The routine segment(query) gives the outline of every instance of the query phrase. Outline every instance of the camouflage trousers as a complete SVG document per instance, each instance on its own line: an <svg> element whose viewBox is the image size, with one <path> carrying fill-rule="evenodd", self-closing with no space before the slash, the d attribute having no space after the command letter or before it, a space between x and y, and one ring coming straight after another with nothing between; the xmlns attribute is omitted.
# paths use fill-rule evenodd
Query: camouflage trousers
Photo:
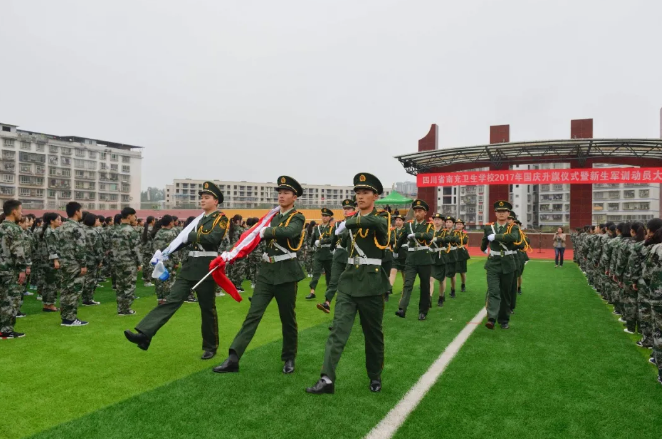
<svg viewBox="0 0 662 439"><path fill-rule="evenodd" d="M652 327L652 336L653 356L656 362L659 376L662 376L662 300L655 300L651 303Z"/></svg>
<svg viewBox="0 0 662 439"><path fill-rule="evenodd" d="M248 277L253 286L257 284L257 278L262 259L262 253L256 252L255 251L248 256Z"/></svg>
<svg viewBox="0 0 662 439"><path fill-rule="evenodd" d="M638 283L637 312L637 317L639 325L639 329L643 336L642 342L645 347L649 347L652 346L653 338L653 331L652 310L650 290L649 286L645 282L641 281Z"/></svg>
<svg viewBox="0 0 662 439"><path fill-rule="evenodd" d="M82 292L82 302L89 302L94 300L94 294L98 281L98 266L87 266L88 271L84 278Z"/></svg>
<svg viewBox="0 0 662 439"><path fill-rule="evenodd" d="M55 305L57 298L57 294L60 289L61 283L61 273L60 269L56 269L49 266L44 269L44 280L41 292L42 294L42 303L45 305Z"/></svg>
<svg viewBox="0 0 662 439"><path fill-rule="evenodd" d="M143 253L143 259L144 264L142 268L143 269L142 274L142 278L145 283L152 282L152 274L154 267L148 262L152 259L153 255L154 254ZM168 267L169 271L172 271L169 269Z"/></svg>
<svg viewBox="0 0 662 439"><path fill-rule="evenodd" d="M230 265L230 272L229 279L232 281L236 288L240 288L244 279L246 279L247 271L247 262L245 258L237 261L234 264Z"/></svg>
<svg viewBox="0 0 662 439"><path fill-rule="evenodd" d="M128 313L135 298L135 293L137 278L137 267L132 263L130 264L123 264L115 265L114 269L116 277L116 286L117 308L118 313Z"/></svg>
<svg viewBox="0 0 662 439"><path fill-rule="evenodd" d="M18 273L3 273L0 277L0 332L5 333L13 332L16 321L16 315L18 314L22 300L23 290L24 286L18 283Z"/></svg>
<svg viewBox="0 0 662 439"><path fill-rule="evenodd" d="M627 323L628 329L633 330L636 328L637 320L637 300L638 294L636 290L632 289L631 285L624 285L621 291L620 295L620 299L622 306L623 313L622 317Z"/></svg>
<svg viewBox="0 0 662 439"><path fill-rule="evenodd" d="M85 278L80 274L81 268L78 264L74 263L68 264L61 263L60 267L61 285L60 301L61 317L64 320L75 320L77 317L78 302L81 297Z"/></svg>
<svg viewBox="0 0 662 439"><path fill-rule="evenodd" d="M171 288L175 281L177 273L174 269L174 264L170 261L165 261L164 264L169 273L169 279L165 281L162 281L158 279L153 279L155 286L155 293L158 300L164 300L170 292ZM151 280L151 273L150 278Z"/></svg>

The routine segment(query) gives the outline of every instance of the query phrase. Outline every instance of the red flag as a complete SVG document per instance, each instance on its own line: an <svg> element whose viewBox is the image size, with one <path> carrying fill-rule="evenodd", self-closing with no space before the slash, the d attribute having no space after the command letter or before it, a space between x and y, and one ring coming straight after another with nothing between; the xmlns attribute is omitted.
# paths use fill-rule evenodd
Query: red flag
<svg viewBox="0 0 662 439"><path fill-rule="evenodd" d="M220 287L231 295L236 301L240 302L242 298L233 283L227 277L225 270L227 263L233 263L237 260L245 257L253 251L258 245L260 241L260 231L268 225L273 217L281 208L277 207L270 211L264 216L252 227L243 233L230 252L225 252L220 256L211 261L210 268L214 280Z"/></svg>

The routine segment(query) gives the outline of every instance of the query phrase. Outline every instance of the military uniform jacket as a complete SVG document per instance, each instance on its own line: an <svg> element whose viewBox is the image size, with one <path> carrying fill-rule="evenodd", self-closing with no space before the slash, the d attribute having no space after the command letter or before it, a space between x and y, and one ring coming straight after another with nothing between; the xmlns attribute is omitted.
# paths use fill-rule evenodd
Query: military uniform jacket
<svg viewBox="0 0 662 439"><path fill-rule="evenodd" d="M328 225L323 225L321 224L314 227L310 242L312 247L316 248L315 254L315 258L321 261L333 259L332 244L333 237L335 234L335 225L332 227ZM320 247L314 247L314 243L318 240L320 241Z"/></svg>
<svg viewBox="0 0 662 439"><path fill-rule="evenodd" d="M87 259L86 252L86 242L85 233L81 224L74 220L68 220L61 225L56 232L60 236L58 241L60 244L58 249L59 263L67 265L75 264L82 268L86 266Z"/></svg>
<svg viewBox="0 0 662 439"><path fill-rule="evenodd" d="M21 227L12 221L6 220L0 224L0 244L1 248L0 261L0 275L7 276L12 276L16 273L25 271L28 265L25 253L24 240Z"/></svg>
<svg viewBox="0 0 662 439"><path fill-rule="evenodd" d="M405 231L396 245L398 254L404 244L408 244L408 249L409 253L407 257L406 264L411 266L432 265L432 259L429 250L423 248L429 246L433 237L433 225L429 223L425 222L418 223L415 221L407 223L404 227ZM412 239L407 239L408 235L413 233L416 236ZM419 249L421 250L410 251L413 249Z"/></svg>
<svg viewBox="0 0 662 439"><path fill-rule="evenodd" d="M344 229L340 234L336 235L335 230L332 238L331 243L333 251L333 261L336 262L336 261L346 263L348 258L348 243L349 233L347 229Z"/></svg>
<svg viewBox="0 0 662 439"><path fill-rule="evenodd" d="M439 231L433 230L433 238L430 246L430 250L432 257L433 265L444 265L448 263L449 259L450 245L456 242L456 239L448 234L446 228L441 228Z"/></svg>
<svg viewBox="0 0 662 439"><path fill-rule="evenodd" d="M447 263L453 264L459 260L458 255L458 248L457 244L459 240L458 238L451 243L447 257ZM456 238L458 237L456 230L447 230L445 235Z"/></svg>
<svg viewBox="0 0 662 439"><path fill-rule="evenodd" d="M399 229L395 228L392 233L394 234L393 238L394 244L393 242L394 257L400 265L405 265L408 254L408 246L402 246L396 250L398 243L404 234L405 237L407 236L405 228L404 227Z"/></svg>
<svg viewBox="0 0 662 439"><path fill-rule="evenodd" d="M459 231L455 231L454 234L457 238L458 242L457 259L459 261L465 261L471 258L470 257L467 247L469 241L469 237L466 231L461 230Z"/></svg>
<svg viewBox="0 0 662 439"><path fill-rule="evenodd" d="M124 266L138 266L142 265L142 256L141 249L139 245L140 241L140 235L130 224L122 224L114 232L114 238L111 243L112 255L113 264Z"/></svg>
<svg viewBox="0 0 662 439"><path fill-rule="evenodd" d="M500 273L510 273L516 270L516 266L515 253L504 255L503 253L507 251L516 251L516 247L522 243L521 235L518 226L514 224L511 225L505 224L501 226L497 223L493 223L494 231L493 233L491 224L484 228L484 235L481 242L481 251L485 252L486 248L490 248L490 254L485 264L486 271L496 271ZM495 238L491 243L487 237L495 232ZM501 255L499 256L495 255L498 251Z"/></svg>
<svg viewBox="0 0 662 439"><path fill-rule="evenodd" d="M221 211L215 211L203 217L197 225L196 229L192 230L188 235L187 246L182 248L185 255L192 251L196 251L213 252L217 254L221 242L226 236L228 229L228 219ZM209 271L209 266L212 260L217 256L210 255L197 257L188 256L183 263L179 276L183 279L191 281L197 281L203 278ZM181 232L176 232L177 236Z"/></svg>
<svg viewBox="0 0 662 439"><path fill-rule="evenodd" d="M275 214L268 227L263 230L267 256L271 257L280 256L290 252L295 254L303 244L304 234L303 229L305 222L305 215L293 209L288 212ZM305 276L302 266L297 258L293 258L275 262L269 262L263 261L258 272L258 282L263 282L272 285L278 285L302 280ZM288 252L283 252L282 248Z"/></svg>
<svg viewBox="0 0 662 439"><path fill-rule="evenodd" d="M362 264L348 263L339 280L338 291L353 297L363 297L381 295L388 290L390 283L386 274L381 265L385 249L388 245L390 229L386 219L377 214L377 210L373 209L371 213L364 215L357 214L346 220L346 226L350 234L349 258L361 258L361 251L368 258L380 264Z"/></svg>

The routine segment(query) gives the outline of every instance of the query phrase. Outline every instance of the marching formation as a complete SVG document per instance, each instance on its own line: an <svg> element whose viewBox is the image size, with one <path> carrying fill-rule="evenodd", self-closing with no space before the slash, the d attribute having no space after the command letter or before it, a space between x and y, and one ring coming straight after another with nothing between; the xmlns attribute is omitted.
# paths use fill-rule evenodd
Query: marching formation
<svg viewBox="0 0 662 439"><path fill-rule="evenodd" d="M640 222L615 224L611 222L594 226L586 226L573 236L575 262L579 264L589 284L603 300L614 307L613 312L625 326L624 331L630 334L641 333L641 338L636 345L652 350L649 361L658 367L658 380L662 385L662 219L656 218L648 221L646 225Z"/></svg>

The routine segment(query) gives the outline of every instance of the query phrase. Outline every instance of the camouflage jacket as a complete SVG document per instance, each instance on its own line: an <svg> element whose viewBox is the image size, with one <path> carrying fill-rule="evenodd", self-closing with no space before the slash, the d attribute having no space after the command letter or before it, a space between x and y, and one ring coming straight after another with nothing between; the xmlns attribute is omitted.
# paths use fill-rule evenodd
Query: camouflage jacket
<svg viewBox="0 0 662 439"><path fill-rule="evenodd" d="M65 264L77 264L81 267L85 267L87 261L85 232L81 224L74 220L68 220L62 224L58 229L59 241L60 245L58 249L59 261Z"/></svg>
<svg viewBox="0 0 662 439"><path fill-rule="evenodd" d="M25 256L27 261L27 265L31 265L35 262L36 252L35 240L31 231L27 229L22 229L22 234L24 241Z"/></svg>
<svg viewBox="0 0 662 439"><path fill-rule="evenodd" d="M642 272L642 277L639 281L638 286L641 288L649 288L651 300L658 301L662 301L662 285L660 277L662 274L662 244L656 244L643 247L645 256Z"/></svg>
<svg viewBox="0 0 662 439"><path fill-rule="evenodd" d="M602 241L602 250L599 261L599 266L603 273L609 270L610 263L612 255L613 250L617 241L612 237L608 237Z"/></svg>
<svg viewBox="0 0 662 439"><path fill-rule="evenodd" d="M153 226L149 225L147 230L147 234L145 242L142 242L142 232L141 235L141 240L143 257L149 256L149 259L151 259L156 249L154 245L152 236ZM178 235L174 235L175 237Z"/></svg>
<svg viewBox="0 0 662 439"><path fill-rule="evenodd" d="M644 241L634 242L633 240L630 250L623 277L623 282L627 285L637 284L642 274L643 265L645 257L644 248Z"/></svg>
<svg viewBox="0 0 662 439"><path fill-rule="evenodd" d="M161 227L157 232L151 241L151 244L154 251L159 250L163 250L178 236L174 228L166 229ZM179 252L175 252L170 255L168 261L166 261L166 266L171 267L179 263L180 258L179 256ZM150 255L151 260L152 255Z"/></svg>
<svg viewBox="0 0 662 439"><path fill-rule="evenodd" d="M86 245L86 256L87 258L86 267L91 268L97 267L102 262L104 254L102 238L96 227L83 225L83 229L85 233Z"/></svg>
<svg viewBox="0 0 662 439"><path fill-rule="evenodd" d="M43 238L42 242L43 248L43 253L47 259L46 263L50 266L52 265L52 261L60 258L59 251L60 245L60 234L58 228L54 229L50 227L47 227L43 234Z"/></svg>
<svg viewBox="0 0 662 439"><path fill-rule="evenodd" d="M142 263L142 257L140 245L140 237L138 232L129 224L122 224L115 228L111 237L111 260L113 264L127 266L134 265L139 267Z"/></svg>
<svg viewBox="0 0 662 439"><path fill-rule="evenodd" d="M0 245L1 249L0 260L0 273L4 275L13 275L18 272L22 272L26 270L29 261L26 257L25 250L25 242L21 227L13 221L5 220L0 225Z"/></svg>
<svg viewBox="0 0 662 439"><path fill-rule="evenodd" d="M610 265L612 266L610 272L615 275L618 281L623 282L628 260L634 241L628 237L621 237L617 246L614 251L615 257L611 257L614 262Z"/></svg>

